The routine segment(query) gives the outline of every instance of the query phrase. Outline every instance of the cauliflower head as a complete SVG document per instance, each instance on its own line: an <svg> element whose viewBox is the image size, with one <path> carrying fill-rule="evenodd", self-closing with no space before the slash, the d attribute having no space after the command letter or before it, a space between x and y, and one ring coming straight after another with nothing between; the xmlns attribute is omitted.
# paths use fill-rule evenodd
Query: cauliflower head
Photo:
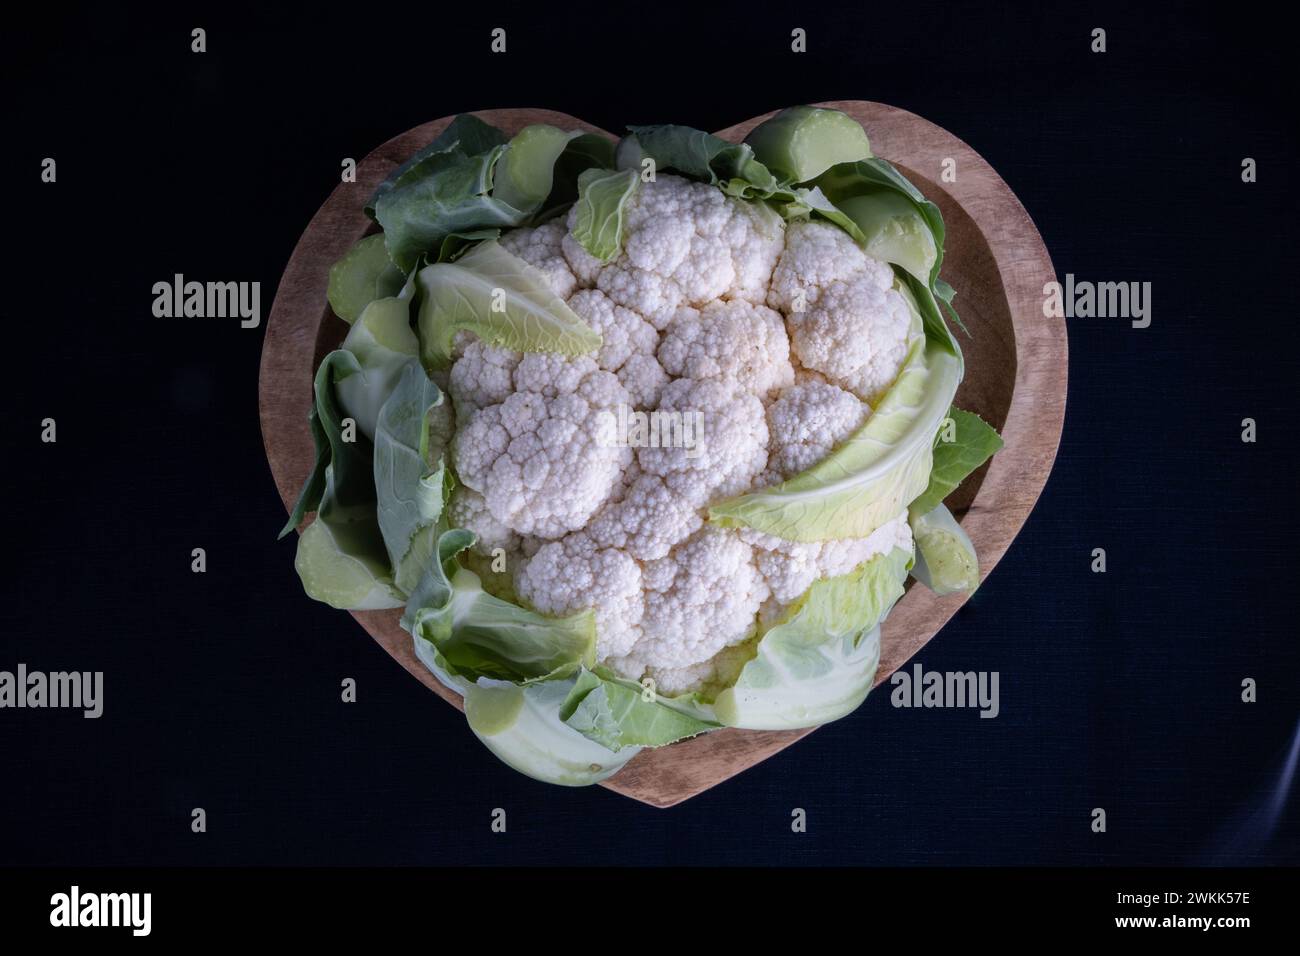
<svg viewBox="0 0 1300 956"><path fill-rule="evenodd" d="M572 235L575 217L506 233L501 246L539 271L550 290L602 337L599 351L581 356L515 352L465 336L458 340L448 386L457 418L452 460L459 484L449 504L452 523L476 533L476 564L498 554L510 569L508 583L485 581L549 616L594 611L598 661L627 678L653 680L662 694L705 690L733 676L752 653L754 633L821 579L841 575L893 547L912 548L905 513L866 538L805 543L708 524L709 504L789 479L827 457L869 419L873 400L897 377L915 329L887 265L868 256L839 228L822 222L785 222L765 205L730 198L714 187L667 174L641 185L628 205L621 252L606 263L595 258Z"/></svg>
<svg viewBox="0 0 1300 956"><path fill-rule="evenodd" d="M576 787L608 779L638 753L725 727L772 731L816 726L851 713L871 690L881 659L881 624L913 578L937 594L974 591L981 579L973 542L942 501L1002 444L980 415L954 407L966 360L947 324L957 290L940 277L946 235L940 209L873 148L855 117L827 107L792 106L759 123L739 142L677 124L634 126L616 143L601 133L540 123L502 130L475 113L456 116L372 192L366 210L383 232L364 236L330 269L326 299L351 330L315 371L310 425L316 460L280 536L300 530L295 565L307 595L341 609L399 611L416 656L441 684L461 695L470 729L504 763L540 780Z"/></svg>

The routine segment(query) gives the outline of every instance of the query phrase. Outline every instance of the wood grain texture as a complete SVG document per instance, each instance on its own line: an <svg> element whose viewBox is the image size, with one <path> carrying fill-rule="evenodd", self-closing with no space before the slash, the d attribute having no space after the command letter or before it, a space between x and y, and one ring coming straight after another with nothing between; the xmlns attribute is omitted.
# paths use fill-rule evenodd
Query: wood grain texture
<svg viewBox="0 0 1300 956"><path fill-rule="evenodd" d="M896 164L943 213L947 231L943 276L957 291L956 306L971 335L958 334L968 365L957 404L979 414L1001 430L1007 446L948 500L979 553L982 577L992 571L1022 526L1042 490L1055 457L1063 423L1067 372L1067 346L1064 320L1042 316L1043 285L1054 279L1054 268L1035 226L1008 186L974 150L943 129L904 110L865 101L824 102L853 116L867 129L874 152ZM268 321L260 373L260 418L268 460L281 498L289 509L312 466L314 452L307 423L313 373L321 358L341 342L348 327L327 308L326 286L329 267L374 226L362 211L365 200L394 167L437 135L452 119L445 117L408 131L380 146L358 165L356 184L339 184L310 222L289 260ZM653 806L669 807L718 784L789 746L814 729L784 732L724 730L639 755L603 786ZM896 605L884 627L877 686L921 649L965 601L962 595L940 598L916 586ZM407 671L449 703L462 708L461 697L441 685L414 656L410 636L399 627L399 611L371 611L352 615ZM610 134L571 116L542 109L481 110L476 115L510 133L534 122ZM737 141L767 116L759 116L717 133ZM945 158L955 161L956 182L939 181Z"/></svg>

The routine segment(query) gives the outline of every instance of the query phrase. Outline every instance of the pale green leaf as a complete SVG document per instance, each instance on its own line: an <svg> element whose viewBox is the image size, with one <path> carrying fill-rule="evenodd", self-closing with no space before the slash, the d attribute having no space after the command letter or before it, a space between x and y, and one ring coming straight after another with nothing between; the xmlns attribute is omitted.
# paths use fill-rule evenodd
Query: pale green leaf
<svg viewBox="0 0 1300 956"><path fill-rule="evenodd" d="M912 572L915 578L939 596L957 592L973 593L979 585L979 564L973 545L965 531L944 505L940 504L924 513L912 513L909 517L917 552L916 562Z"/></svg>
<svg viewBox="0 0 1300 956"><path fill-rule="evenodd" d="M952 407L947 417L953 423L950 430L947 421L941 422L933 452L933 462L927 488L910 506L915 513L925 514L942 502L963 480L1003 447L1003 441L994 429L975 414Z"/></svg>
<svg viewBox="0 0 1300 956"><path fill-rule="evenodd" d="M602 262L612 261L621 252L625 205L638 187L639 175L633 170L607 172L602 170L588 169L579 176L579 194L576 207L577 212L572 235L589 253Z"/></svg>
<svg viewBox="0 0 1300 956"><path fill-rule="evenodd" d="M845 575L819 581L757 640L756 656L745 665L734 685L718 694L713 710L726 725L751 729L791 729L818 725L843 716L855 709L870 691L879 656L879 625L902 593L912 556L908 551L897 548L874 558Z"/></svg>
<svg viewBox="0 0 1300 956"><path fill-rule="evenodd" d="M571 678L518 686L494 684L486 681L470 688L466 695L467 712L476 714L471 727L477 737L500 759L514 769L534 779L565 786L585 786L600 782L620 770L641 748L628 745L616 753L576 731L560 720L559 713L575 682ZM481 707L483 694L492 694L497 698Z"/></svg>
<svg viewBox="0 0 1300 956"><path fill-rule="evenodd" d="M328 279L327 298L334 313L349 324L355 322L367 305L378 299L397 295L404 282L404 274L389 258L383 234L375 234L363 238L331 267Z"/></svg>
<svg viewBox="0 0 1300 956"><path fill-rule="evenodd" d="M380 410L375 440L374 465L378 523L385 542L396 585L404 593L411 593L433 560L438 521L441 516L448 492L443 446L449 437L448 428L432 429L431 416L445 411L443 395L416 359L409 359L397 384Z"/></svg>
<svg viewBox="0 0 1300 956"><path fill-rule="evenodd" d="M312 414L313 430L319 444L316 468L309 478L286 527L293 528L308 510L317 510L316 521L300 536L295 564L308 595L336 607L363 609L401 606L401 597L393 586L383 539L376 518L376 496L371 464L374 446L362 433L350 436L345 427L335 391L338 384L360 374L360 364L351 352L336 349L323 360L315 378L315 401Z"/></svg>
<svg viewBox="0 0 1300 956"><path fill-rule="evenodd" d="M556 163L572 139L585 134L578 131L565 131L546 124L534 124L523 128L510 140L494 174L492 194L494 198L514 208L530 212L540 206L552 192Z"/></svg>
<svg viewBox="0 0 1300 956"><path fill-rule="evenodd" d="M584 611L565 618L548 617L495 597L484 590L477 575L462 567L455 557L475 540L473 533L459 528L445 531L437 542L435 558L409 599L401 624L410 634L435 645L450 671L472 681L481 678L514 682L548 680L576 673L581 666L594 666L595 628L593 612Z"/></svg>
<svg viewBox="0 0 1300 956"><path fill-rule="evenodd" d="M756 126L745 138L745 143L752 147L756 158L782 180L791 183L804 183L817 177L833 165L870 158L871 152L866 132L856 120L839 110L806 106L795 106L783 110Z"/></svg>
<svg viewBox="0 0 1300 956"><path fill-rule="evenodd" d="M422 359L428 369L449 367L452 343L458 331L468 330L488 344L518 351L555 352L571 356L595 351L601 346L601 337L554 294L543 274L493 241L483 242L454 262L432 264L419 271L418 280L422 295L418 323Z"/></svg>
<svg viewBox="0 0 1300 956"><path fill-rule="evenodd" d="M308 596L338 609L369 610L402 607L404 598L391 581L387 562L370 548L357 546L347 533L348 526L317 519L308 526L299 538L295 561L295 568Z"/></svg>
<svg viewBox="0 0 1300 956"><path fill-rule="evenodd" d="M355 420L362 433L373 441L380 409L396 386L404 368L418 353L418 340L410 325L409 300L400 296L380 299L368 304L351 328L341 347L358 358L359 372L337 381L336 386L339 403L345 414Z"/></svg>
<svg viewBox="0 0 1300 956"><path fill-rule="evenodd" d="M715 729L720 725L710 718L709 711L689 696L680 700L655 694L633 681L618 677L602 668L594 672L584 669L578 675L574 686L560 711L560 719L585 736L615 752L630 746L661 746Z"/></svg>

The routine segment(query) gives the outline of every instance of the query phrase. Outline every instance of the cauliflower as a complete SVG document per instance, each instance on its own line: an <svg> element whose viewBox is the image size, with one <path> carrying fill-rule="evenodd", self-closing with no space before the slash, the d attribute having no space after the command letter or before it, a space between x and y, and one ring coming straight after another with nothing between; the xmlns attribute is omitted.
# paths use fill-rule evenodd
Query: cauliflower
<svg viewBox="0 0 1300 956"><path fill-rule="evenodd" d="M447 505L447 515L451 526L469 530L477 536L472 549L482 556L491 556L494 550L501 549L508 553L518 551L521 546L520 536L497 519L488 508L483 496L462 483L453 490Z"/></svg>
<svg viewBox="0 0 1300 956"><path fill-rule="evenodd" d="M793 384L794 370L789 360L789 342L781 315L771 309L742 300L712 302L701 311L687 306L680 310L667 328L658 352L659 361L666 372L675 377L696 379L721 378L736 382L746 391L762 396Z"/></svg>
<svg viewBox="0 0 1300 956"><path fill-rule="evenodd" d="M677 379L664 388L658 411L679 414L686 423L687 416L700 425L690 446L640 447L637 460L645 472L663 477L669 488L693 506L702 507L712 500L730 496L746 490L766 464L768 432L761 400L730 382L710 379L701 380Z"/></svg>
<svg viewBox="0 0 1300 956"><path fill-rule="evenodd" d="M418 658L446 686L462 694L473 731L506 763L542 780L577 786L607 779L638 752L727 726L765 731L815 726L848 714L870 689L881 654L879 623L904 592L908 573L941 595L980 583L974 547L941 499L1002 444L980 416L953 407L965 362L941 315L955 291L938 280L944 233L936 208L878 156L857 120L832 108L793 106L756 125L741 145L674 123L633 128L614 148L601 137L534 122L510 134L473 115L457 116L427 149L455 162L408 162L373 192L371 212L384 234L365 237L329 270L328 303L354 330L317 370L312 426L317 460L281 534L305 525L294 562L308 594L339 608L400 608ZM952 415L954 449L934 444L945 413ZM356 410L365 444L351 448L346 423Z"/></svg>
<svg viewBox="0 0 1300 956"><path fill-rule="evenodd" d="M767 302L786 315L793 354L800 368L822 373L826 379L868 402L879 396L897 376L913 337L911 310L895 287L891 267L865 254L844 231L830 224L806 221L793 223L787 231L787 244L773 274Z"/></svg>
<svg viewBox="0 0 1300 956"><path fill-rule="evenodd" d="M597 654L600 659L627 654L638 642L644 609L641 565L628 554L615 548L600 548L587 533L579 532L545 544L518 566L515 579L516 592L540 612L564 616L588 608L594 609L597 621Z"/></svg>
<svg viewBox="0 0 1300 956"><path fill-rule="evenodd" d="M590 357L571 359L547 353L530 353L520 360L513 375L515 391L503 401L475 411L460 427L452 446L454 467L461 482L481 494L493 516L507 529L553 539L583 526L608 495L631 457L630 450L606 440L600 424L620 403L628 403L627 393L615 376L599 369Z"/></svg>
<svg viewBox="0 0 1300 956"><path fill-rule="evenodd" d="M618 370L616 374L628 393L630 401L638 409L654 408L660 400L664 387L669 381L669 377L653 354L634 353Z"/></svg>
<svg viewBox="0 0 1300 956"><path fill-rule="evenodd" d="M817 301L822 289L834 282L845 282L861 276L883 290L891 287L894 278L888 266L866 255L846 232L828 223L805 220L791 223L787 230L785 247L773 273L767 297L767 304L787 315L803 312Z"/></svg>
<svg viewBox="0 0 1300 956"><path fill-rule="evenodd" d="M551 222L534 228L520 228L507 233L499 240L502 247L541 271L553 292L561 298L569 298L578 287L578 280L565 258L562 243L568 232L561 223Z"/></svg>
<svg viewBox="0 0 1300 956"><path fill-rule="evenodd" d="M859 277L848 282L835 281L820 289L815 303L806 312L791 314L790 321L792 346L803 367L822 372L828 380L852 392L864 401L871 401L884 392L897 376L910 344L911 313L903 297L894 288L882 289L868 277Z"/></svg>
<svg viewBox="0 0 1300 956"><path fill-rule="evenodd" d="M811 467L823 459L842 442L860 428L870 414L870 408L852 394L834 385L813 379L798 383L784 392L767 410L768 431L771 437L771 451L766 484L782 481Z"/></svg>
<svg viewBox="0 0 1300 956"><path fill-rule="evenodd" d="M659 341L659 333L638 314L615 303L599 290L582 290L570 298L567 305L602 336L602 345L596 357L600 368L615 373L628 392L632 404L638 408L654 407L669 377L655 356Z"/></svg>
<svg viewBox="0 0 1300 956"><path fill-rule="evenodd" d="M865 538L832 540L823 542L796 542L774 537L752 529L742 529L739 533L741 539L753 547L756 565L777 604L788 604L804 593L815 580L845 574L874 557L888 552L896 547L910 551L912 546L911 530L907 520L907 513L903 512Z"/></svg>
<svg viewBox="0 0 1300 956"><path fill-rule="evenodd" d="M771 591L756 566L752 547L733 531L706 525L663 558L648 563L644 573L646 596L641 639L636 648L638 658L657 682L684 667L707 661L725 647L742 642L754 633L758 610Z"/></svg>
<svg viewBox="0 0 1300 956"><path fill-rule="evenodd" d="M665 328L681 305L702 307L717 299L736 298L761 302L772 271L784 247L784 223L770 210L726 196L714 187L663 174L653 182L642 184L627 206L623 252L611 263L604 266L570 237L560 244L566 261L577 279L606 293L612 300L644 316L657 330ZM569 214L570 230L576 221L576 209Z"/></svg>
<svg viewBox="0 0 1300 956"><path fill-rule="evenodd" d="M458 420L465 421L473 412L485 407L502 402L514 391L513 375L521 357L520 353L488 345L472 339L464 348L449 374L448 385Z"/></svg>
<svg viewBox="0 0 1300 956"><path fill-rule="evenodd" d="M511 351L461 337L455 341L448 386L458 421L451 457L458 483L447 511L450 522L479 535L468 561L477 569L499 547L512 567L491 582L542 614L565 616L588 608L595 612L598 661L630 679L650 678L668 694L725 686L753 654L755 630L822 578L842 574L895 545L911 547L903 516L863 539L800 543L708 524L709 505L758 487L780 482L822 461L869 418L869 404L896 376L912 334L909 309L893 287L891 268L865 255L841 229L820 222L785 222L765 204L733 199L712 186L662 174L637 188L627 203L621 251L608 263L596 259L571 235L574 219L506 232L501 246L539 270L576 316L602 336L598 351L577 357ZM657 440L630 441L618 429L639 414L658 425Z"/></svg>
<svg viewBox="0 0 1300 956"><path fill-rule="evenodd" d="M699 528L703 520L698 510L685 498L672 491L661 476L644 474L637 477L618 501L612 501L594 517L588 528L591 537L602 545L621 548L638 560L651 560L664 557L673 546Z"/></svg>

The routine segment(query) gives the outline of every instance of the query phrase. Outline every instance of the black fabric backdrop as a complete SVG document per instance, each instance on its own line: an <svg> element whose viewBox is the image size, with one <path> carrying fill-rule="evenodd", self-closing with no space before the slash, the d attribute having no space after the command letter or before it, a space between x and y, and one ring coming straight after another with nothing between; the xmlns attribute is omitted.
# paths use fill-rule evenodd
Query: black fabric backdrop
<svg viewBox="0 0 1300 956"><path fill-rule="evenodd" d="M436 4L291 13L222 7L161 14L47 5L40 22L5 28L5 196L17 201L5 229L3 489L7 520L0 668L104 670L105 714L0 710L0 863L117 864L440 863L1009 864L1300 863L1296 796L1267 824L1300 714L1300 662L1293 619L1296 525L1294 240L1296 135L1286 31L1245 7L1237 16L1196 6L1160 11L850 5L756 8L563 7ZM567 111L608 128L669 120L714 129L777 106L835 98L875 99L914 111L964 138L1002 174L1034 217L1062 277L1153 283L1153 325L1140 331L1117 319L1070 320L1070 394L1065 433L1053 477L1021 536L977 596L919 656L927 669L1000 671L1001 716L982 721L973 710L894 710L884 693L784 754L676 809L657 812L601 789L553 789L510 772L473 739L460 716L411 679L345 615L305 599L292 568L293 540L274 540L284 515L263 455L256 403L261 334L230 320L155 320L150 287L173 276L262 281L263 313L300 231L337 181L340 163L429 118L476 108L535 104ZM508 28L509 54L489 55L488 31ZM42 157L58 159L58 184L38 182ZM788 52L794 26L808 30L808 54ZM1092 548L1107 548L1109 573L1089 572ZM190 573L191 548L207 548L208 573ZM189 52L192 27L208 30L208 53ZM190 832L190 808L207 809L208 833ZM1240 702L1242 678L1259 681L1259 703ZM57 419L58 444L40 443L39 422ZM1108 833L1090 832L1091 808L1108 810ZM342 678L358 680L359 702L340 703ZM1108 53L1089 52L1092 28L1107 29ZM1258 443L1240 442L1242 418L1258 419ZM494 807L508 810L508 833L490 832ZM1240 162L1255 157L1259 182L1242 184ZM808 833L790 832L794 807L808 811Z"/></svg>

